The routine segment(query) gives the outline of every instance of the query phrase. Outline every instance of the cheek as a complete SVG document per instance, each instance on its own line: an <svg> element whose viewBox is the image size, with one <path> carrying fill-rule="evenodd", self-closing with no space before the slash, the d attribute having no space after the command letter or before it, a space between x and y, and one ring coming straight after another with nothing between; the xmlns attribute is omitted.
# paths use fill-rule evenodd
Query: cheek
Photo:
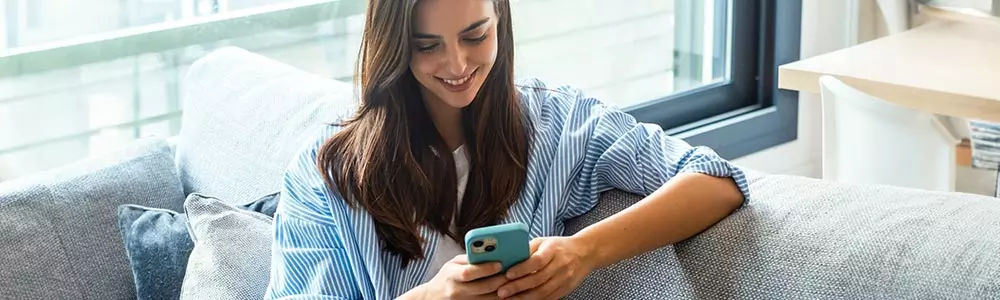
<svg viewBox="0 0 1000 300"><path fill-rule="evenodd" d="M495 62L498 52L498 48L495 39L490 43L485 43L478 47L473 51L474 55L470 55L470 60L474 60L476 64L487 65L491 65Z"/></svg>
<svg viewBox="0 0 1000 300"><path fill-rule="evenodd" d="M436 64L422 55L418 53L414 53L411 59L410 63L410 67L415 77L422 80L436 72Z"/></svg>

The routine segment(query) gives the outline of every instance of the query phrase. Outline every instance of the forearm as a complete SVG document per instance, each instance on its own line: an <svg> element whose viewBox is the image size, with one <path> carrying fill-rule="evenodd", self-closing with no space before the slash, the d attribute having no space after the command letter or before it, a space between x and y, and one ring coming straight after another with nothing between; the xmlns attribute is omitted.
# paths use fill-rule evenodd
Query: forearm
<svg viewBox="0 0 1000 300"><path fill-rule="evenodd" d="M721 178L695 173L685 173L674 178L646 198L632 206L602 221L589 226L572 237L591 248L586 251L586 259L596 268L601 268L622 260L686 239L705 230L727 216L740 206L744 197L733 180L729 178Z"/></svg>

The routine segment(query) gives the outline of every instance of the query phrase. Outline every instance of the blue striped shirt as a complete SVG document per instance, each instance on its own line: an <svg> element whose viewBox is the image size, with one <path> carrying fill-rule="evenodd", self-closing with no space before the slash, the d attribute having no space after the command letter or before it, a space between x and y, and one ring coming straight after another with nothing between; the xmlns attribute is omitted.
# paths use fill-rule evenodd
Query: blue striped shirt
<svg viewBox="0 0 1000 300"><path fill-rule="evenodd" d="M568 86L548 87L538 79L518 80L519 91L535 128L534 141L530 150L527 180L519 200L511 208L505 222L522 222L529 225L531 237L562 235L565 221L588 212L595 206L602 192L617 189L642 195L649 195L678 173L695 172L721 177L732 177L745 197L749 199L748 185L743 172L708 148L691 146L683 141L665 134L659 126L637 122L632 116ZM283 194L275 217L270 280L266 299L392 299L421 284L429 260L441 235L425 227L421 231L427 260L414 261L405 268L400 268L400 258L379 249L372 218L365 211L350 209L338 193L327 188L315 166L317 152L323 142L338 130L338 126L329 126L308 142L289 166L285 175Z"/></svg>

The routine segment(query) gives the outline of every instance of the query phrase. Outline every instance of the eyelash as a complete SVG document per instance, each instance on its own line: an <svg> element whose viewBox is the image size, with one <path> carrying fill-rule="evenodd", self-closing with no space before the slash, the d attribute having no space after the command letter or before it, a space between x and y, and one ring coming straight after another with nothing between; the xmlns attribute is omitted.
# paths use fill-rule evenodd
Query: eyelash
<svg viewBox="0 0 1000 300"><path fill-rule="evenodd" d="M482 36L475 38L470 38L462 39L465 41L474 44L478 44L484 41L487 37L488 33L484 33ZM434 44L429 46L423 47L417 47L417 51L422 52L430 52L438 48L439 44Z"/></svg>

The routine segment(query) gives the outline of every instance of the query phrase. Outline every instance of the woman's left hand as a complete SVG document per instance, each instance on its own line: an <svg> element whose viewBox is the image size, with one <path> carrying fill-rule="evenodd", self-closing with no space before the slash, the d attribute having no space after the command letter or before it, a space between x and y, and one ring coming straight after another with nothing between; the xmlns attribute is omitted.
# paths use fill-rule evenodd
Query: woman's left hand
<svg viewBox="0 0 1000 300"><path fill-rule="evenodd" d="M594 267L586 260L592 245L583 245L582 242L572 237L545 237L531 240L531 256L526 260L512 267L507 271L506 276L511 281L498 288L498 296L502 299L556 299L566 296L582 283L585 278L593 271Z"/></svg>

